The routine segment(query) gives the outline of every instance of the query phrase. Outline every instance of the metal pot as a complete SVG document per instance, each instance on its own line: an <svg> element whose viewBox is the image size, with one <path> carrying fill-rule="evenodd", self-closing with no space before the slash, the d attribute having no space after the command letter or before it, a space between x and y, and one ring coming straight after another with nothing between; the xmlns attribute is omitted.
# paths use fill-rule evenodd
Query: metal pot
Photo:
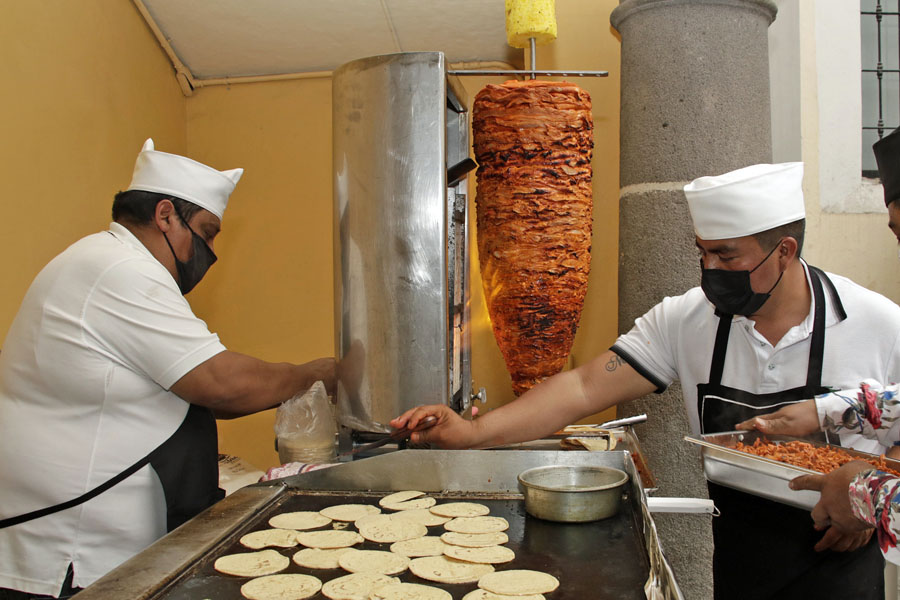
<svg viewBox="0 0 900 600"><path fill-rule="evenodd" d="M546 520L562 522L587 522L606 518L616 514L619 508L622 492L622 487L628 480L628 475L619 469L595 466L566 466L559 465L540 467L529 469L519 474L518 480L523 487L526 511L532 516Z"/></svg>

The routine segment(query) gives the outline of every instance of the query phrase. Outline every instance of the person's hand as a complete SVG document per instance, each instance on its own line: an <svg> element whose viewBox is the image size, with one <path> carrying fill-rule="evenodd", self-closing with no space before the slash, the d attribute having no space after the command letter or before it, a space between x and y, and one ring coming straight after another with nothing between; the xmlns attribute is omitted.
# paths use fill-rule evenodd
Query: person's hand
<svg viewBox="0 0 900 600"><path fill-rule="evenodd" d="M827 549L839 551L851 551L868 542L873 530L869 525L853 516L850 505L849 490L850 483L859 472L873 468L870 464L863 461L852 461L826 475L803 475L792 480L789 484L791 489L820 491L821 497L811 512L816 530L829 529L815 547L818 552Z"/></svg>
<svg viewBox="0 0 900 600"><path fill-rule="evenodd" d="M771 435L787 435L801 437L820 430L818 416L815 401L811 399L805 401L788 405L772 413L751 418L736 425L737 430L758 430L763 433Z"/></svg>
<svg viewBox="0 0 900 600"><path fill-rule="evenodd" d="M814 550L818 552L822 552L829 549L836 552L850 552L859 549L867 544L874 530L872 527L861 531L844 532L836 527L832 526L827 528L824 535L814 546Z"/></svg>
<svg viewBox="0 0 900 600"><path fill-rule="evenodd" d="M446 405L429 405L412 408L390 422L391 426L397 429L404 427L415 430L427 417L434 417L434 424L425 429L413 433L410 438L411 442L415 444L429 443L445 449L459 449L468 448L476 444L475 429L475 421L469 421L464 419Z"/></svg>
<svg viewBox="0 0 900 600"><path fill-rule="evenodd" d="M333 396L336 388L336 361L332 356L325 358L319 358L303 364L302 366L306 372L310 386L317 381L322 381L328 394Z"/></svg>

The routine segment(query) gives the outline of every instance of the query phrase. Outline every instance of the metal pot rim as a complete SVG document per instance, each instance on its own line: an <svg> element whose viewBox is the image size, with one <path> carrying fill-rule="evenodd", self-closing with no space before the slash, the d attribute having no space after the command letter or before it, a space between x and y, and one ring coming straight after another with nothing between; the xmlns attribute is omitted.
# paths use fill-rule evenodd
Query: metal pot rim
<svg viewBox="0 0 900 600"><path fill-rule="evenodd" d="M517 479L523 486L544 491L566 493L580 493L601 491L620 487L628 481L628 474L621 470L613 467L591 466L546 465L529 469L519 474ZM535 483L527 480L528 476L547 471L559 470L560 469L578 471L597 471L610 473L614 473L620 475L619 479L611 483L598 486L571 488L563 488Z"/></svg>

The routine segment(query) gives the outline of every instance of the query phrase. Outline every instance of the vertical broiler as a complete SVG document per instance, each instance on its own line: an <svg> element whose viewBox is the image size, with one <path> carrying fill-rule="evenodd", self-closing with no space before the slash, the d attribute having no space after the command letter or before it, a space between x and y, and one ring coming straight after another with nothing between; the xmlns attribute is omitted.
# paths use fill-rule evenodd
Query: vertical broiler
<svg viewBox="0 0 900 600"><path fill-rule="evenodd" d="M481 264L489 312L517 394L564 366L581 310L589 265L590 229L590 100L574 84L532 81L538 76L607 76L605 71L537 71L535 46L556 39L553 0L507 1L507 32L510 45L528 49L530 70L451 71L441 52L413 52L361 58L336 69L332 84L336 357L340 363L337 395L343 452L362 434L387 433L390 419L419 404L442 403L462 412L472 401L469 336L468 211L464 175L476 165L469 156L468 107L457 76L508 75L532 79L524 85L489 86L478 95L495 99L496 110L482 99L476 133L483 136L480 177L487 193L479 202L479 245L490 260ZM507 106L491 90L522 90L524 96ZM515 168L537 187L522 192L509 177ZM538 266L507 257L527 255L529 247ZM532 225L518 222L524 205L533 216ZM503 151L504 129L513 135L508 151ZM534 103L536 110L520 112L523 101ZM532 129L547 132L541 136L517 135ZM504 205L511 206L512 221L502 214ZM570 248L574 234L579 247Z"/></svg>
<svg viewBox="0 0 900 600"><path fill-rule="evenodd" d="M368 57L345 64L333 73L334 242L336 353L340 366L337 394L342 450L352 441L389 431L388 422L403 411L423 403L442 403L462 412L471 401L472 384L470 369L466 173L476 165L469 157L466 97L456 78L448 74L443 52L414 52Z"/></svg>

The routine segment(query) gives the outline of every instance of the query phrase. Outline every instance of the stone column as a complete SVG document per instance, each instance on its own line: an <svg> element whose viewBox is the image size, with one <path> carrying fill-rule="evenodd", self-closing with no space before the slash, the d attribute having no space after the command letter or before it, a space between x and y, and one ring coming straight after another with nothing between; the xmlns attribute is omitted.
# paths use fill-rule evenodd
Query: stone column
<svg viewBox="0 0 900 600"><path fill-rule="evenodd" d="M691 221L682 189L687 182L699 176L719 174L752 164L771 162L770 101L767 31L776 14L775 2L768 0L622 0L609 19L622 38L621 77L619 331L627 332L637 318L666 296L677 295L699 284L699 267ZM681 438L689 432L680 386L674 384L664 394L645 397L619 409L620 416L647 412L649 420L637 432L659 485L658 496L708 497L697 450ZM709 515L656 514L663 547L686 599L712 598L712 539Z"/></svg>

